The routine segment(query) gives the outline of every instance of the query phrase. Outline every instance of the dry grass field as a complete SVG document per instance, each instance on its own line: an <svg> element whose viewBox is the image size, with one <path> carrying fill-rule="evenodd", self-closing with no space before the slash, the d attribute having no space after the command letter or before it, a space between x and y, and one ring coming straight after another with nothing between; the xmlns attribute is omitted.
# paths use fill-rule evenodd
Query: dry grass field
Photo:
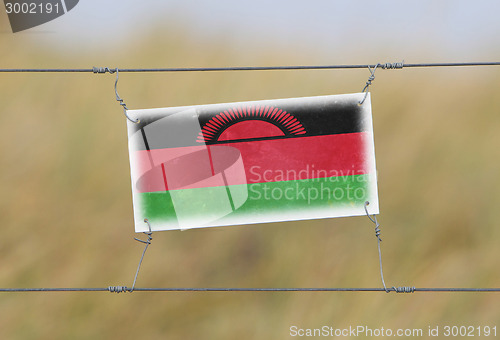
<svg viewBox="0 0 500 340"><path fill-rule="evenodd" d="M0 84L0 287L105 287L111 285L130 285L143 247L134 238L125 117L114 98L112 75L76 74L1 74ZM391 286L444 287L500 287L500 232L498 215L500 180L500 97L498 93L499 68L449 68L439 69L378 70L371 90L381 212L382 244L386 283ZM132 293L118 294L102 293L0 293L0 339L288 339L290 325L309 328L325 326L345 327L361 325L376 328L423 328L448 325L500 326L499 293L299 293ZM377 247L372 224L366 217L346 218L155 233L141 270L137 287L380 287ZM120 74L119 93L131 109L360 92L369 74L367 70L325 71L144 74ZM0 67L187 66L220 66L246 63L264 65L304 63L308 55L259 54L243 61L225 44L201 46L180 37L153 44L154 38L139 45L125 46L109 57L94 58L91 53L72 56L37 45L28 36L13 42L8 34L0 34ZM203 50L203 60L196 54Z"/></svg>

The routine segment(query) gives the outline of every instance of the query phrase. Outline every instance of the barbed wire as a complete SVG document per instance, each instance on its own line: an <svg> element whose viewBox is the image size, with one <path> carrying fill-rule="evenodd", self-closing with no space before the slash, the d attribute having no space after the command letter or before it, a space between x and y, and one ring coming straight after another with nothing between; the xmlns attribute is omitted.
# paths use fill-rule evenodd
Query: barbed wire
<svg viewBox="0 0 500 340"><path fill-rule="evenodd" d="M12 68L10 69L6 68L0 69L0 72L21 73L49 73L53 72L62 73L112 73L116 71L122 72L206 72L229 71L259 71L282 70L317 70L340 69L362 69L378 67L384 69L418 68L429 67L456 67L479 66L500 66L500 62L453 62L431 63L411 63L398 62L394 63L357 64L329 65L312 65L278 66L243 66L221 67L187 67L165 68L127 68L105 67L81 68Z"/></svg>

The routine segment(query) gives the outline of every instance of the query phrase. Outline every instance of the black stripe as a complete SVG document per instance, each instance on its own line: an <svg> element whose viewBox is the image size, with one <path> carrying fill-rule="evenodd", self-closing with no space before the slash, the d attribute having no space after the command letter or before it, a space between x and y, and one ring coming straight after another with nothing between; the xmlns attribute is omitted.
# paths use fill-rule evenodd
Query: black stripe
<svg viewBox="0 0 500 340"><path fill-rule="evenodd" d="M141 128L141 132L146 150L150 151L150 150L147 138L145 133L144 128ZM150 152L147 152L150 163L150 166L153 167L155 166L154 163L152 156Z"/></svg>
<svg viewBox="0 0 500 340"><path fill-rule="evenodd" d="M144 128L141 128L141 133L143 137L144 144L146 149L147 150L149 151L150 149L147 138L145 133Z"/></svg>
<svg viewBox="0 0 500 340"><path fill-rule="evenodd" d="M264 107L268 106L280 109L287 112L299 121L306 132L296 135L285 131L285 136L248 139L242 138L237 141L245 141L290 138L298 138L312 136L365 132L368 127L366 120L371 118L363 113L366 105L360 106L356 97L346 101L342 96L332 96L330 97L321 97L305 98L301 100L277 100L248 102L239 104L233 103L198 106L194 107L201 128L213 118L222 112L238 108L256 106ZM157 141L151 148L156 149L203 145L197 141L200 131L191 131L184 133L180 133L174 138L163 137L154 139ZM174 115L179 112L185 111L187 107L165 109L166 114L147 117L139 117L141 122L135 127L136 131L140 129L144 139L144 146L149 151L151 146L147 143L144 127L168 115ZM233 120L218 129L207 144L223 144L235 141L217 141L217 137L229 126L238 121L256 119L267 121L271 123L277 123L268 117L246 117ZM185 122L181 119L176 119L171 122L169 127L175 131L183 131ZM286 130L281 124L276 124L281 130Z"/></svg>

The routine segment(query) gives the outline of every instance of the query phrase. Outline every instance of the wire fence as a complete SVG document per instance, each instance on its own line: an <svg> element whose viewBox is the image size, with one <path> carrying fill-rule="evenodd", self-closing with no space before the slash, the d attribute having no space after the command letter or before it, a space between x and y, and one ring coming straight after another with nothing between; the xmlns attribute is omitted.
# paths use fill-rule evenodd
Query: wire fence
<svg viewBox="0 0 500 340"><path fill-rule="evenodd" d="M113 293L138 292L350 292L421 293L496 293L500 292L500 288L430 288L404 287L386 287L383 277L379 240L379 252L381 276L384 287L380 288L193 288L177 288L173 287L163 288L145 288L135 287L138 272L148 245L150 244L151 238L146 241L140 241L147 244L145 248L140 261L132 287L122 286L109 286L105 288L0 288L0 293L45 292L109 292ZM359 64L341 65L308 65L286 66L255 66L215 67L192 67L170 68L114 68L104 67L82 68L24 68L0 69L0 73L90 73L99 74L110 73L127 72L211 72L234 71L261 71L284 70L323 70L346 69L369 69L372 74L370 78L374 78L374 73L376 68L387 69L420 68L431 67L468 67L491 66L500 66L500 62L466 62L424 63L411 63L397 62L395 63ZM367 89L373 79L369 79L363 92ZM375 219L369 218L376 224L376 228L380 227ZM117 101L119 97L117 93Z"/></svg>
<svg viewBox="0 0 500 340"><path fill-rule="evenodd" d="M392 292L399 293L408 293L423 292L428 293L433 292L437 293L441 292L460 293L495 292L500 292L500 288L428 288L406 287L391 288L387 290L383 288L178 288L174 287L162 288L141 288L137 287L133 289L122 286L112 286L105 288L0 288L0 292L12 293L15 292L113 292L111 293L134 292L383 292L388 293Z"/></svg>
<svg viewBox="0 0 500 340"><path fill-rule="evenodd" d="M500 66L500 62L454 62L438 63L411 63L397 62L395 63L356 64L332 65L306 65L284 66L244 66L222 67L189 67L167 68L114 68L104 67L82 68L24 68L0 69L0 72L19 73L113 73L117 70L120 72L206 72L229 71L260 71L283 70L323 70L346 69L362 69L378 67L384 69L419 68L430 67L461 67L494 66Z"/></svg>

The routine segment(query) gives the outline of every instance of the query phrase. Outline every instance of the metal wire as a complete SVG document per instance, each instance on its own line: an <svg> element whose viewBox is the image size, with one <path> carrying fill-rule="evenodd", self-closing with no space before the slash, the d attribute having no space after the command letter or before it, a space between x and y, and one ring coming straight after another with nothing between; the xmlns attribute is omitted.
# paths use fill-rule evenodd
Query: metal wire
<svg viewBox="0 0 500 340"><path fill-rule="evenodd" d="M381 244L382 240L380 236L381 232L380 225L375 214L371 216L370 215L367 208L370 203L368 200L364 204L364 209L367 216L371 222L375 224L375 235L377 239L378 250L379 262L380 273L381 279L383 286L384 291L387 293L393 292L400 293L414 293L417 289L413 286L406 286L398 287L392 286L391 288L387 288L385 283L383 271L382 261ZM375 70L373 69L372 76Z"/></svg>
<svg viewBox="0 0 500 340"><path fill-rule="evenodd" d="M99 72L102 69L99 69L98 74L99 73L109 72L111 74L116 73L116 77L114 85L115 95L116 100L123 109L125 117L130 121L133 123L139 123L139 119L132 119L127 113L128 108L127 108L126 104L123 99L119 96L117 89L117 86L119 78L119 69L117 68L113 70L111 70L108 68L104 68L104 72ZM96 68L94 66L93 70L95 74L96 72Z"/></svg>
<svg viewBox="0 0 500 340"><path fill-rule="evenodd" d="M500 292L500 288L416 288L415 286L407 287L395 287L387 288L384 280L382 264L382 258L380 244L382 240L380 236L381 233L380 226L375 215L370 216L367 207L370 203L366 200L364 207L367 216L375 225L375 236L377 237L380 271L383 288L193 288L177 288L173 287L163 288L137 288L135 287L140 268L145 254L148 247L151 243L152 237L151 225L147 219L143 221L148 224L149 231L143 233L149 237L146 241L135 238L136 240L145 244L145 245L133 282L132 289L125 286L109 286L106 288L0 288L0 293L29 292L107 292L116 293L140 291L145 292L383 292L387 293L394 292L398 293L433 292Z"/></svg>
<svg viewBox="0 0 500 340"><path fill-rule="evenodd" d="M147 223L149 231L144 233L147 237L146 241L136 238L134 238L135 240L145 244L145 248L144 249L139 263L137 268L132 287L129 291L132 292L134 291L138 275L143 261L144 257L149 245L151 244L152 238L152 232L150 223L148 219L144 219L144 222Z"/></svg>
<svg viewBox="0 0 500 340"><path fill-rule="evenodd" d="M381 69L397 69L402 67L396 67L402 63L376 63L374 64L329 65L308 65L286 66L245 66L223 67L190 67L168 68L114 68L98 67L78 69L42 68L38 69L34 68L26 68L0 69L0 72L10 72L14 73L19 72L48 73L52 72L65 73L105 73L111 70L117 70L120 72L203 72L226 71L257 71L280 70L314 70L337 69L359 69L374 68L378 65ZM500 61L498 62L460 62L430 63L404 63L404 68L442 67L455 67L478 66L500 66Z"/></svg>
<svg viewBox="0 0 500 340"><path fill-rule="evenodd" d="M382 292L386 292L384 288L181 288L169 287L167 288L135 288L134 292ZM106 288L0 288L0 293L27 292L115 292L119 293L121 291L115 291L116 286ZM484 293L493 292L500 293L500 288L413 288L413 292L428 293L433 292L472 293L476 293L480 292Z"/></svg>
<svg viewBox="0 0 500 340"><path fill-rule="evenodd" d="M147 219L143 220L148 224L149 232L144 232L149 237L146 241L135 238L146 245L139 263L132 287L131 289L125 286L110 286L106 288L0 288L0 293L31 292L109 292L113 293L132 292L231 292L383 292L388 293L393 291L397 293L434 292L500 292L500 288L427 288L405 287L398 287L386 288L383 276L382 263L380 247L381 238L379 225L375 215L370 216L367 209L369 202L365 202L365 210L370 220L376 225L375 230L375 235L378 241L381 278L384 288L295 288L235 288L231 287L223 288L202 288L188 287L178 288L174 287L156 288L136 288L135 286L140 267L147 249L152 239L152 234L151 227Z"/></svg>
<svg viewBox="0 0 500 340"><path fill-rule="evenodd" d="M377 239L378 249L379 261L380 275L384 290L388 293L391 291L386 287L386 286L383 273L383 271L381 249L380 243L382 242L380 235L381 234L380 225L377 220L375 215L374 214L372 218L368 211L367 206L370 204L368 200L364 203L364 207L366 214L372 223L373 222L375 225L375 235ZM393 288L397 293L397 290L394 286Z"/></svg>
<svg viewBox="0 0 500 340"><path fill-rule="evenodd" d="M375 65L375 67L374 68L368 67L369 70L371 74L368 79L362 91L362 93L366 93L365 94L363 98L359 103L361 105L364 103L367 97L368 93L369 86L373 85L372 84L372 82L375 78L375 72L377 68L380 65ZM394 68L392 67L385 67L388 68ZM366 209L366 203L365 205L365 211ZM392 64L388 64L391 66L392 66ZM367 215L369 216L368 213L367 211Z"/></svg>

